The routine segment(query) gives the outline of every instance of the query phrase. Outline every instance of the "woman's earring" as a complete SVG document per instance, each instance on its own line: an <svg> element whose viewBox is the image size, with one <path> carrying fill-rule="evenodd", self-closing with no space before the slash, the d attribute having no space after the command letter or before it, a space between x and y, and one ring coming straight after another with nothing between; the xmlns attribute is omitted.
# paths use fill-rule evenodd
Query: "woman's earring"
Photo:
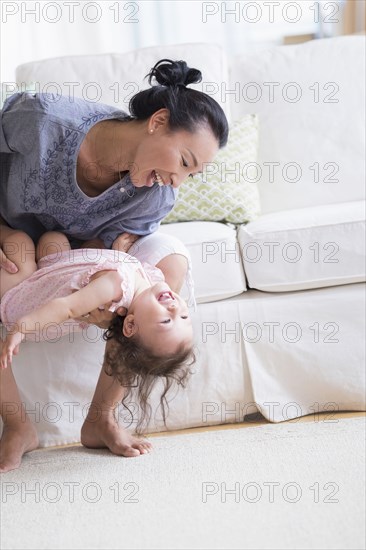
<svg viewBox="0 0 366 550"><path fill-rule="evenodd" d="M152 133L153 133L153 129L150 129L149 132Z"/></svg>

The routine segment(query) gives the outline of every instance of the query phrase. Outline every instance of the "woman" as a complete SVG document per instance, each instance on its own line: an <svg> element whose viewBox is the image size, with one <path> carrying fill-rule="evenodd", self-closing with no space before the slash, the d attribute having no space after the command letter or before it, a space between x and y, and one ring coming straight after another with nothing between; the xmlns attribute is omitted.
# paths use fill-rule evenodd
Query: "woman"
<svg viewBox="0 0 366 550"><path fill-rule="evenodd" d="M149 85L154 77L157 84L132 96L129 105L130 115L111 106L47 94L17 93L8 98L1 112L0 133L1 178L0 191L0 214L3 224L26 232L35 242L47 231L61 231L69 238L72 248L88 247L111 248L127 252L135 242L133 255L160 268L168 284L175 292L179 292L188 268L183 254L176 253L174 238L170 248L161 244L155 232L161 221L173 207L178 187L189 176L202 171L205 164L212 161L218 150L227 144L228 124L223 110L212 97L186 86L202 80L200 70L189 68L185 62L162 59L147 73ZM89 447L107 447L118 455L133 456L140 453L138 444L134 438L116 426L113 414L122 394L119 385L112 385L102 369L91 408L103 411L98 419L86 417L82 431L82 442ZM10 272L17 272L16 264L1 251L0 266ZM23 453L35 447L34 437L21 448ZM104 319L99 312L92 312L98 319L102 323ZM144 258L139 257L139 250L144 250ZM103 398L108 388L108 400Z"/></svg>
<svg viewBox="0 0 366 550"><path fill-rule="evenodd" d="M106 105L50 94L17 93L8 98L1 113L1 165L2 173L0 214L11 227L23 230L36 240L47 230L63 231L76 247L97 237L108 249L124 233L140 236L153 233L161 221L173 207L178 187L188 176L201 171L205 163L211 161L219 148L227 143L228 128L226 116L217 102L204 93L188 88L188 84L202 80L199 70L188 68L184 61L160 60L149 73L149 84L154 76L159 84L137 93L131 100L129 106L131 115Z"/></svg>

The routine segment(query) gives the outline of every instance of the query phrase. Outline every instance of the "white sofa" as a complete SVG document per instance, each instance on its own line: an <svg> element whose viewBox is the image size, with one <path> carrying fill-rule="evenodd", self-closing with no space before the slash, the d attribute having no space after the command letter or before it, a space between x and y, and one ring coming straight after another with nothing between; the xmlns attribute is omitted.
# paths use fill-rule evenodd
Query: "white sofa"
<svg viewBox="0 0 366 550"><path fill-rule="evenodd" d="M364 336L365 332L365 278L364 97L365 37L348 36L230 56L215 44L184 44L148 48L128 53L68 57L38 61L17 67L17 82L42 91L68 92L73 81L76 96L101 90L100 102L115 104L115 91L119 85L118 105L126 110L129 97L140 87L147 86L142 78L159 58L183 59L203 72L203 82L196 87L212 94L223 106L230 123L247 113L257 113L259 118L259 140L258 163L262 170L259 186L262 213L259 219L240 227L214 222L188 222L161 226L160 231L178 236L191 250L198 306L194 319L198 360L187 389L172 392L168 425L171 429L239 422L247 415L260 411L270 422L278 422L320 412L329 409L329 422L334 410L365 410ZM79 441L80 428L100 371L104 346L100 332L94 327L85 334L77 334L52 343L24 344L14 362L14 371L26 406L37 426L42 447ZM158 410L148 427L150 432L164 430ZM122 408L118 411L120 423L132 430L134 425ZM156 410L159 393L159 383L150 401ZM289 181L298 165L302 172L297 182Z"/></svg>

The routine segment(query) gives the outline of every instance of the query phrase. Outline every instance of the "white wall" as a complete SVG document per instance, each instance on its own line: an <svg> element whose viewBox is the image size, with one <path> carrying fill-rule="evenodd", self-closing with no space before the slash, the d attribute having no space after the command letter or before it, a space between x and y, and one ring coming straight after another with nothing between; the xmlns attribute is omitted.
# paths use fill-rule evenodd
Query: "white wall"
<svg viewBox="0 0 366 550"><path fill-rule="evenodd" d="M217 42L234 54L245 49L261 48L273 44L280 44L284 35L311 33L320 33L324 36L332 35L336 26L332 21L340 17L343 0L322 3L326 6L318 17L315 10L316 0L291 2L284 0L227 2L182 1L121 1L117 0L107 1L72 0L12 1L3 0L0 4L1 16L1 66L0 81L12 83L15 79L15 69L19 64L51 57L97 53L124 52L140 47L188 42ZM337 15L331 15L337 3Z"/></svg>

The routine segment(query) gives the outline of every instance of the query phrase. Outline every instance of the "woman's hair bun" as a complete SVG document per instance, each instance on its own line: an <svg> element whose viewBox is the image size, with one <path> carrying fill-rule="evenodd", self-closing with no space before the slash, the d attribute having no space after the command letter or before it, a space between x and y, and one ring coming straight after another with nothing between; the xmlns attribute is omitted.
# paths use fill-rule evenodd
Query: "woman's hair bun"
<svg viewBox="0 0 366 550"><path fill-rule="evenodd" d="M198 127L204 126L209 127L221 148L227 144L229 129L225 113L219 103L209 95L199 90L186 86L202 81L202 74L198 69L188 67L186 62L182 60L160 59L145 77L151 86L139 91L130 99L128 106L131 120L147 121L155 113L161 109L166 109L169 113L169 122L168 127L170 132L183 131L195 133ZM152 80L157 81L151 85Z"/></svg>
<svg viewBox="0 0 366 550"><path fill-rule="evenodd" d="M165 86L187 86L190 84L201 82L202 78L202 73L197 69L188 67L186 62L182 60L177 61L173 61L169 59L160 59L145 77L149 77L148 81L150 85L152 80L154 77L158 84Z"/></svg>

